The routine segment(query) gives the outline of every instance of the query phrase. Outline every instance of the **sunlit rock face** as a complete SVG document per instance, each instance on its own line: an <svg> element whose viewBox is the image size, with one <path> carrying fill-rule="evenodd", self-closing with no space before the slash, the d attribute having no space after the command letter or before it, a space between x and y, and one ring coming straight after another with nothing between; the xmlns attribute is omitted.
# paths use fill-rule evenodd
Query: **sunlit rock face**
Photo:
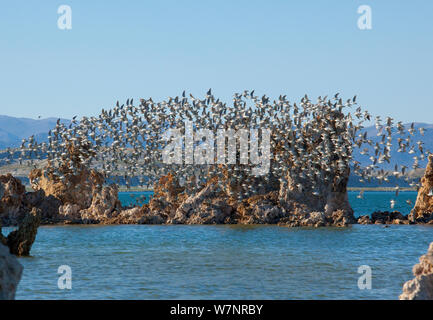
<svg viewBox="0 0 433 320"><path fill-rule="evenodd" d="M426 254L420 257L419 264L416 264L413 268L413 274L415 278L406 282L403 287L403 293L399 297L399 299L404 300L433 300L433 243L431 243L428 250Z"/></svg>
<svg viewBox="0 0 433 320"><path fill-rule="evenodd" d="M85 144L81 144L79 148L69 143L65 148L66 159L57 164L53 164L50 160L44 169L34 169L30 172L29 177L31 187L36 191L43 190L46 196L52 196L60 200L63 205L68 203L77 205L82 209L88 209L92 203L93 195L100 192L105 179L102 174L95 170L88 167L85 163L85 159L90 156L88 152L89 147Z"/></svg>
<svg viewBox="0 0 433 320"><path fill-rule="evenodd" d="M159 216L165 222L175 216L176 210L179 206L188 196L185 192L185 188L180 186L179 182L176 176L170 173L168 175L162 176L159 180L154 186L154 194L150 201L148 206L150 211L153 216Z"/></svg>
<svg viewBox="0 0 433 320"><path fill-rule="evenodd" d="M0 300L13 300L15 297L16 290L22 275L23 269L22 265L18 261L15 256L9 253L9 249L7 247L0 243Z"/></svg>
<svg viewBox="0 0 433 320"><path fill-rule="evenodd" d="M428 164L425 171L423 178L421 180L421 187L419 188L417 197L415 205L411 212L409 216L409 220L413 222L420 222L433 224L433 155L430 155Z"/></svg>
<svg viewBox="0 0 433 320"><path fill-rule="evenodd" d="M225 194L218 180L214 179L209 182L203 189L196 193L191 195L181 202L175 211L174 216L170 216L167 222L175 224L215 224L234 223L233 208L229 203L229 199Z"/></svg>
<svg viewBox="0 0 433 320"><path fill-rule="evenodd" d="M69 160L64 162L54 170L54 166L49 163L44 169L35 169L30 172L29 178L31 185L35 192L28 195L28 198L40 203L39 207L43 209L43 213L44 217L50 216L47 222L79 223L102 223L109 220L118 214L121 210L121 205L118 199L118 187L114 184L104 187L105 178L101 173L94 169L87 168L83 161L84 157L88 157L88 155L83 156L83 151L77 148L69 147L68 152ZM48 215L48 211L53 211L52 215ZM40 194L39 200L36 195Z"/></svg>
<svg viewBox="0 0 433 320"><path fill-rule="evenodd" d="M86 209L80 211L82 221L85 223L89 223L109 220L110 219L118 215L121 210L121 205L118 199L118 188L115 184L102 188L102 190L98 191L93 194L91 206Z"/></svg>
<svg viewBox="0 0 433 320"><path fill-rule="evenodd" d="M95 170L91 169L83 168L78 172L74 174L65 173L62 179L57 175L50 172L50 168L44 169L34 169L29 176L32 188L36 191L43 190L46 196L52 196L60 200L63 205L68 204L77 204L82 209L88 209L92 203L93 195L101 191L104 180L103 176Z"/></svg>
<svg viewBox="0 0 433 320"><path fill-rule="evenodd" d="M287 221L290 221L289 225L296 226L298 225L307 226L336 225L345 226L349 224L356 223L356 219L354 218L353 211L348 200L347 185L350 171L347 169L345 173L340 173L338 177L331 178L324 180L313 188L310 181L295 175L288 176L287 180L288 182L286 186L282 186L279 193L280 202L289 214ZM316 218L310 219L311 213L315 213ZM321 218L316 222L319 212Z"/></svg>

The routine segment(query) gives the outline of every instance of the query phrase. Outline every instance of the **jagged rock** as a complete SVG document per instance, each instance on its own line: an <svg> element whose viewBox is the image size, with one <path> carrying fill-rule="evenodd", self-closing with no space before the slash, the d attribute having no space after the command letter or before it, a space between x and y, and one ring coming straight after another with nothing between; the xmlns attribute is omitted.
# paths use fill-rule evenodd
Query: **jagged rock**
<svg viewBox="0 0 433 320"><path fill-rule="evenodd" d="M118 214L121 210L121 205L118 199L118 187L114 184L103 188L102 191L93 193L92 202L90 206L86 209L80 210L81 220L85 223L98 223L107 221Z"/></svg>
<svg viewBox="0 0 433 320"><path fill-rule="evenodd" d="M211 180L201 191L196 194L194 194L184 200L177 209L174 216L168 219L167 223L180 224L220 224L229 222L233 209L222 196L224 194L217 180Z"/></svg>
<svg viewBox="0 0 433 320"><path fill-rule="evenodd" d="M42 189L34 192L27 192L24 196L23 202L30 211L33 206L41 210L41 224L45 224L56 223L61 221L59 214L59 210L62 205L61 201L53 196L52 195L46 196L44 191Z"/></svg>
<svg viewBox="0 0 433 320"><path fill-rule="evenodd" d="M81 222L81 218L80 207L78 204L74 204L68 203L59 207L59 215L60 219L67 223L71 223L76 222L74 223L79 223Z"/></svg>
<svg viewBox="0 0 433 320"><path fill-rule="evenodd" d="M423 178L421 180L421 186L418 193L415 205L411 212L409 216L409 220L413 222L424 223L428 223L433 220L433 159L433 155L430 155L428 164L425 171Z"/></svg>
<svg viewBox="0 0 433 320"><path fill-rule="evenodd" d="M13 225L17 224L18 219L22 216L22 204L25 192L25 188L22 184L20 180L14 177L10 174L5 175L0 175L0 217L3 225Z"/></svg>
<svg viewBox="0 0 433 320"><path fill-rule="evenodd" d="M408 216L404 216L404 215L397 211L390 212L388 211L378 211L371 214L371 223L378 224L409 224Z"/></svg>
<svg viewBox="0 0 433 320"><path fill-rule="evenodd" d="M365 215L358 217L357 222L359 224L409 224L410 222L408 219L408 217L404 215L397 211L390 212L388 211L383 212L381 211L377 211L372 214L371 217L367 215Z"/></svg>
<svg viewBox="0 0 433 320"><path fill-rule="evenodd" d="M305 198L306 194L287 193L285 198L281 198L281 191L271 191L265 194L258 194L243 199L239 202L235 200L236 196L236 186L225 184L224 177L222 182L215 177L209 180L207 184L199 191L186 196L183 188L179 186L178 182L173 175L168 175L160 179L155 196L149 203L149 211L143 215L142 224L152 220L159 216L158 223L164 221L169 224L214 224L231 223L254 224L281 224L289 226L334 226L343 227L356 222L353 216L353 210L348 206L346 185L347 181L340 181L340 185L327 193L324 202L320 195L309 202ZM324 211L316 210L312 211L313 208L320 208Z"/></svg>
<svg viewBox="0 0 433 320"><path fill-rule="evenodd" d="M364 215L359 217L358 218L357 223L360 224L372 224L372 222L369 215Z"/></svg>
<svg viewBox="0 0 433 320"><path fill-rule="evenodd" d="M353 215L343 210L336 210L330 214L321 211L307 212L302 206L300 207L294 208L294 211L282 218L278 224L281 226L290 227L331 227L346 227L353 223Z"/></svg>
<svg viewBox="0 0 433 320"><path fill-rule="evenodd" d="M78 173L64 173L63 179L62 179L52 171L50 167L43 169L35 169L31 171L29 177L32 188L36 191L39 190L43 190L46 196L52 196L60 200L62 204L67 204L67 203L79 205L81 209L86 209L90 207L92 203L92 199L93 195L99 193L102 189L102 185L104 181L104 177L100 173L93 169L89 170L83 167Z"/></svg>
<svg viewBox="0 0 433 320"><path fill-rule="evenodd" d="M335 225L341 226L356 223L353 211L348 200L347 187L350 171L348 168L344 173L339 172L340 176L335 175L334 179L325 180L314 187L308 179L292 174L288 173L287 178L287 183L282 183L280 189L279 195L282 205L291 216L289 225L322 224L320 221L316 221L318 217L323 215L316 214L319 212L323 213L324 220L323 225L334 225L335 218Z"/></svg>
<svg viewBox="0 0 433 320"><path fill-rule="evenodd" d="M28 196L33 205L43 210L43 221L54 223L60 221L66 223L107 223L121 211L121 205L118 199L118 190L117 186L113 184L104 188L103 185L105 179L103 175L94 169L89 169L81 162L92 152L87 144L81 145L78 147L71 144L66 147L70 157L55 168L50 163L43 169L35 169L30 172L29 178L32 188L37 192Z"/></svg>
<svg viewBox="0 0 433 320"><path fill-rule="evenodd" d="M163 217L159 215L151 214L153 213L149 212L145 214L138 220L137 224L162 224L166 223L165 217Z"/></svg>
<svg viewBox="0 0 433 320"><path fill-rule="evenodd" d="M356 219L355 221L353 214L347 211L343 210L338 209L340 210L336 210L331 213L331 219L327 218L328 224L329 222L332 226L339 227L346 227L350 225L351 224L355 223Z"/></svg>
<svg viewBox="0 0 433 320"><path fill-rule="evenodd" d="M7 238L7 244L9 248L11 253L18 256L28 256L31 248L36 237L38 227L39 227L41 219L40 209L33 208L31 212L25 214L24 218L19 224L18 229L10 232Z"/></svg>
<svg viewBox="0 0 433 320"><path fill-rule="evenodd" d="M403 293L399 297L400 300L433 300L433 243L432 241L426 254L420 257L419 264L416 264L413 268L413 273L415 278L406 282L403 287Z"/></svg>
<svg viewBox="0 0 433 320"><path fill-rule="evenodd" d="M145 213L146 209L145 205L144 207L136 207L124 210L122 210L117 214L115 215L110 219L105 220L104 223L111 224L139 224L140 221Z"/></svg>
<svg viewBox="0 0 433 320"><path fill-rule="evenodd" d="M320 227L327 226L327 222L326 217L324 212L314 212L308 213L300 212L295 215L293 214L286 217L280 221L279 225L289 227Z"/></svg>
<svg viewBox="0 0 433 320"><path fill-rule="evenodd" d="M17 258L10 254L8 248L0 243L0 300L13 300L15 297L16 289L21 278L23 269L22 265L18 262Z"/></svg>
<svg viewBox="0 0 433 320"><path fill-rule="evenodd" d="M284 212L281 207L278 206L278 196L277 192L273 191L265 195L257 195L245 200L237 207L238 217L238 223L245 224L277 224L284 215Z"/></svg>
<svg viewBox="0 0 433 320"><path fill-rule="evenodd" d="M166 222L160 215L154 214L149 210L148 205L142 205L144 206L139 206L123 210L114 215L110 218L103 220L102 219L102 223L107 224L162 224Z"/></svg>
<svg viewBox="0 0 433 320"><path fill-rule="evenodd" d="M144 214L145 214L145 208L143 207L134 207L134 208L123 210L114 218L117 219L119 223L124 224L138 224L141 220L142 219Z"/></svg>
<svg viewBox="0 0 433 320"><path fill-rule="evenodd" d="M153 216L160 216L162 220L166 221L170 218L174 218L177 209L182 201L186 199L187 195L183 192L184 188L179 185L179 180L173 176L170 172L168 175L161 177L154 187L154 194L149 203L149 208Z"/></svg>

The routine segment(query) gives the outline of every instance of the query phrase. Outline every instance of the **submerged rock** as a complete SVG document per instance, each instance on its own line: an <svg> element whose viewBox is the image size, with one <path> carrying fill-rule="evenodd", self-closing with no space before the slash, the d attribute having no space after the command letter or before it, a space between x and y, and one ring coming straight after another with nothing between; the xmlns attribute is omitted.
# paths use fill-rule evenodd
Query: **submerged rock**
<svg viewBox="0 0 433 320"><path fill-rule="evenodd" d="M421 180L421 186L418 193L415 205L411 212L409 216L409 220L413 222L424 223L433 223L433 155L430 155L428 164L425 171L423 178Z"/></svg>
<svg viewBox="0 0 433 320"><path fill-rule="evenodd" d="M406 282L403 287L403 293L399 297L400 300L433 300L433 243L432 241L426 254L420 257L419 264L416 264L413 268L413 273L415 278Z"/></svg>
<svg viewBox="0 0 433 320"><path fill-rule="evenodd" d="M0 300L13 300L15 297L16 290L19 282L21 278L23 269L22 265L18 262L17 258L10 254L8 248L2 244L0 244Z"/></svg>

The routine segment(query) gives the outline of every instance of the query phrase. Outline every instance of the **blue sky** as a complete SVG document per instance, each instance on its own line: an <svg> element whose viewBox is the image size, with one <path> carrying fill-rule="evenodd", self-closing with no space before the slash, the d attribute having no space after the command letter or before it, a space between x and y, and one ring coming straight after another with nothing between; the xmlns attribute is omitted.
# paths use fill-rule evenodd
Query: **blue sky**
<svg viewBox="0 0 433 320"><path fill-rule="evenodd" d="M356 94L360 103L372 113L405 121L433 122L433 0L398 1L373 0L355 1L346 0L260 1L190 1L67 1L18 1L0 3L0 114L21 117L67 117L99 114L101 108L110 108L119 100L146 98L160 99L181 94L185 90L197 96L203 96L209 87L216 95L230 102L233 93L248 89L255 89L257 93L275 97L285 93L291 101L297 101L306 93L312 97L340 92L343 97L349 98ZM57 9L62 3L72 7L72 30L58 30L57 25ZM371 5L373 30L359 30L357 7L362 4Z"/></svg>

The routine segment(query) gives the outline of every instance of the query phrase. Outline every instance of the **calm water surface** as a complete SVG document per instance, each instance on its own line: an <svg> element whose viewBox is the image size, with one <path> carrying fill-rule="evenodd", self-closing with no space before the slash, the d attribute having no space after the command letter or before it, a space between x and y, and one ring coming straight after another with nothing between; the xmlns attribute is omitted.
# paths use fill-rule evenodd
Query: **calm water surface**
<svg viewBox="0 0 433 320"><path fill-rule="evenodd" d="M125 225L121 226L44 226L39 228L37 238L32 250L32 257L19 259L25 269L16 295L16 299L398 299L403 283L411 278L411 269L433 240L433 227L396 225L387 228L377 225L355 225L348 228L292 229L274 226L170 226ZM359 206L352 203L358 215L370 212L382 201L387 208L389 198L393 198L393 194L383 193L375 194L369 199L367 193L366 200L371 203ZM57 286L58 277L57 270L60 265L69 265L72 269L72 290L60 290ZM357 271L360 265L369 265L372 270L372 290L359 290L357 284L359 275Z"/></svg>

